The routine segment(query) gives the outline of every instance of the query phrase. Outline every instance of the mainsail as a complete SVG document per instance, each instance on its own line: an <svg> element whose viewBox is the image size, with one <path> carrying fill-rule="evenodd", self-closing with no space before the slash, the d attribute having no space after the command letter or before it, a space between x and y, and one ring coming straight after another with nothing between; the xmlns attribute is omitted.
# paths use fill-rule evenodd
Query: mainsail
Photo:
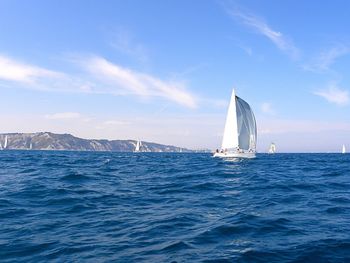
<svg viewBox="0 0 350 263"><path fill-rule="evenodd" d="M222 149L228 149L237 148L238 146L238 131L237 124L236 103L236 97L235 92L233 89L230 102L226 119L225 127L223 136L222 145Z"/></svg>
<svg viewBox="0 0 350 263"><path fill-rule="evenodd" d="M344 144L343 143L342 149L342 153L345 154L346 153L346 149Z"/></svg>

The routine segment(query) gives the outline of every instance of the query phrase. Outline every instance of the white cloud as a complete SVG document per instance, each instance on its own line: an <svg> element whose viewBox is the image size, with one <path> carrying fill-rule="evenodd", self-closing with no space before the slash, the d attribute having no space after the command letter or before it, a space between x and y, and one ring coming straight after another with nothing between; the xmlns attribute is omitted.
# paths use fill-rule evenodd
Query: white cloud
<svg viewBox="0 0 350 263"><path fill-rule="evenodd" d="M335 63L336 59L337 59L350 53L350 48L344 45L338 45L326 51L321 52L319 56L315 59L313 63L309 64L303 66L304 70L313 71L324 71L329 70L330 66Z"/></svg>
<svg viewBox="0 0 350 263"><path fill-rule="evenodd" d="M265 102L261 104L261 110L263 113L272 115L276 113L275 112L271 104L272 103L266 102Z"/></svg>
<svg viewBox="0 0 350 263"><path fill-rule="evenodd" d="M187 91L181 82L164 81L148 74L138 72L121 66L110 62L103 58L96 56L81 60L79 62L91 75L95 77L101 82L106 83L105 88L108 89L107 93L118 94L132 94L144 97L161 97L187 107L194 108L198 105L193 95Z"/></svg>
<svg viewBox="0 0 350 263"><path fill-rule="evenodd" d="M46 120L47 119L56 120L67 120L78 119L82 117L83 116L79 113L75 112L64 112L60 113L50 114L45 115Z"/></svg>
<svg viewBox="0 0 350 263"><path fill-rule="evenodd" d="M9 57L0 55L0 83L1 87L12 88L20 88L41 91L70 92L85 93L89 92L89 85L86 80L79 77L69 75L62 72L55 71L34 65L22 62Z"/></svg>
<svg viewBox="0 0 350 263"><path fill-rule="evenodd" d="M332 103L334 103L338 105L343 106L349 103L349 92L346 90L341 89L339 88L334 84L330 84L328 88L314 92L314 94L320 96L324 98L328 101Z"/></svg>
<svg viewBox="0 0 350 263"><path fill-rule="evenodd" d="M0 79L8 81L12 81L21 82L29 84L37 81L42 78L53 78L62 77L62 74L54 71L48 70L47 69L19 62L11 58L4 56L0 55Z"/></svg>
<svg viewBox="0 0 350 263"><path fill-rule="evenodd" d="M299 51L289 39L280 32L274 30L262 19L250 13L246 13L238 10L239 9L229 9L228 11L230 15L237 19L244 24L252 28L262 35L266 37L271 41L281 50L289 54L293 58L297 58L299 55Z"/></svg>
<svg viewBox="0 0 350 263"><path fill-rule="evenodd" d="M159 97L176 103L186 107L193 108L197 107L197 102L195 98L186 88L184 84L178 81L165 81L149 74L138 72L110 62L103 58L98 56L82 59L78 59L78 63L80 72L71 75L46 69L33 65L25 64L8 57L0 56L0 85L4 87L14 87L46 91L65 92L99 94L124 95L134 95L144 98Z"/></svg>

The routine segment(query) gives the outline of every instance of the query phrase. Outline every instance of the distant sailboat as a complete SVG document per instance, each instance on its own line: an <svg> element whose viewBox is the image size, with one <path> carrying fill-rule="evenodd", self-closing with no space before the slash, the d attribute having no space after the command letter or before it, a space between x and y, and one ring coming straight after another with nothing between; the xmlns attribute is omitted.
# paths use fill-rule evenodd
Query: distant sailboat
<svg viewBox="0 0 350 263"><path fill-rule="evenodd" d="M248 103L239 97L235 95L235 91L233 89L230 104L228 110L223 138L222 142L222 146L220 151L217 150L213 157L232 158L254 158L256 152L257 130L256 124L255 117L251 108Z"/></svg>
<svg viewBox="0 0 350 263"><path fill-rule="evenodd" d="M140 152L141 150L142 144L140 140L138 140L136 144L136 146L134 152Z"/></svg>
<svg viewBox="0 0 350 263"><path fill-rule="evenodd" d="M6 134L5 139L3 149L7 149L8 143L8 137Z"/></svg>
<svg viewBox="0 0 350 263"><path fill-rule="evenodd" d="M268 153L270 154L274 154L276 151L276 145L273 143L271 143L270 146Z"/></svg>
<svg viewBox="0 0 350 263"><path fill-rule="evenodd" d="M346 149L344 143L342 146L342 154L345 154L346 153Z"/></svg>
<svg viewBox="0 0 350 263"><path fill-rule="evenodd" d="M33 147L32 143L31 142L29 148L31 151Z"/></svg>

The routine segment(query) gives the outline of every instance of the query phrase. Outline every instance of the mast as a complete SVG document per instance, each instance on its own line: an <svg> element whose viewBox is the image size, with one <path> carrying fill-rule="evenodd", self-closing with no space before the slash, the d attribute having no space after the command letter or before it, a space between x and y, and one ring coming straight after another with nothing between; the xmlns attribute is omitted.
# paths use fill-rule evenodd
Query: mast
<svg viewBox="0 0 350 263"><path fill-rule="evenodd" d="M236 101L236 97L234 89L233 88L231 98L228 110L227 115L224 132L223 137L222 145L222 149L228 149L237 148L238 146L238 135L237 122Z"/></svg>

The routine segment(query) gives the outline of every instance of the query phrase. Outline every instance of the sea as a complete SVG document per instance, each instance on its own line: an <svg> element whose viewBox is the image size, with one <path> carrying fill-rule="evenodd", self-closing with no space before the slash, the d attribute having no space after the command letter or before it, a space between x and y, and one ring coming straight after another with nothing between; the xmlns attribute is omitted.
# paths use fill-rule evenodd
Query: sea
<svg viewBox="0 0 350 263"><path fill-rule="evenodd" d="M33 151L10 151L0 151L0 262L7 262L315 262L350 262L350 154L258 154L256 159L228 160L217 159L206 153L121 153L99 152Z"/></svg>

